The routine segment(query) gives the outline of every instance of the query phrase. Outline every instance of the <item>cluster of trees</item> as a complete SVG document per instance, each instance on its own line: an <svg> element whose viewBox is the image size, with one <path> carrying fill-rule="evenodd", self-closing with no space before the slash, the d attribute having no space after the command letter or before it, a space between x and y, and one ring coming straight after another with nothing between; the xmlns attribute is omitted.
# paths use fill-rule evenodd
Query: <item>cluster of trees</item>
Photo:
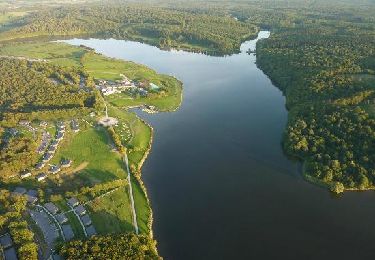
<svg viewBox="0 0 375 260"><path fill-rule="evenodd" d="M91 187L82 187L79 191L71 192L66 192L65 197L74 197L82 195L80 196L86 196L90 199L93 199L111 190L113 190L117 188L126 186L128 184L126 179L120 179L104 183L97 184Z"/></svg>
<svg viewBox="0 0 375 260"><path fill-rule="evenodd" d="M121 154L125 154L126 153L126 149L122 142L121 137L117 134L112 126L110 126L109 128L108 126L108 131L117 149Z"/></svg>
<svg viewBox="0 0 375 260"><path fill-rule="evenodd" d="M375 106L375 64L375 24L370 9L366 10L345 7L339 4L329 10L317 9L293 9L274 11L275 23L267 17L265 23L275 28L271 38L265 41L260 41L257 50L257 63L283 91L286 96L288 109L290 110L289 119L284 141L285 150L291 155L301 158L305 163L305 174L312 180L316 180L331 186L333 192L342 192L345 188L360 189L373 188L375 183L375 124L374 115L366 108ZM247 13L242 11L245 20ZM298 10L304 10L298 14Z"/></svg>
<svg viewBox="0 0 375 260"><path fill-rule="evenodd" d="M5 136L9 134L5 133L0 136L0 180L6 180L12 175L19 172L36 163L38 159L38 156L36 152L37 145L34 139L25 136L21 134L18 134L14 136Z"/></svg>
<svg viewBox="0 0 375 260"><path fill-rule="evenodd" d="M124 234L103 236L95 236L87 240L81 241L80 240L72 241L62 246L60 253L66 260L85 259L101 259L105 260L110 259L160 259L157 254L155 247L155 241L144 235L136 235L133 233L128 233Z"/></svg>
<svg viewBox="0 0 375 260"><path fill-rule="evenodd" d="M33 232L28 229L28 225L26 221L22 220L22 215L26 209L26 198L23 196L12 195L9 191L1 189L0 192L0 230L6 229L10 234L17 250L17 255L20 260L34 260L38 259L38 248L34 240L34 236Z"/></svg>
<svg viewBox="0 0 375 260"><path fill-rule="evenodd" d="M45 62L32 62L25 60L4 57L0 59L0 116L2 117L4 113L29 113L37 111L53 110L57 109L66 110L77 108L90 108L95 106L95 96L93 92L80 90L80 86L76 84L80 81L81 74L74 69L58 67Z"/></svg>

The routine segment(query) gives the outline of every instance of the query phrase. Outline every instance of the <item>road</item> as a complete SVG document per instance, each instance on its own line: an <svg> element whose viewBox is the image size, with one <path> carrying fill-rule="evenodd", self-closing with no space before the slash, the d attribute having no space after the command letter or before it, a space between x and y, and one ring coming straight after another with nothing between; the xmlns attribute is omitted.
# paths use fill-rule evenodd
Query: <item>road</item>
<svg viewBox="0 0 375 260"><path fill-rule="evenodd" d="M124 160L126 167L128 175L127 178L129 185L129 194L131 201L132 212L133 218L133 223L135 230L136 234L140 233L139 232L139 230L137 222L136 212L134 200L132 186L131 180L131 176L129 166L127 154L125 152L124 159Z"/></svg>

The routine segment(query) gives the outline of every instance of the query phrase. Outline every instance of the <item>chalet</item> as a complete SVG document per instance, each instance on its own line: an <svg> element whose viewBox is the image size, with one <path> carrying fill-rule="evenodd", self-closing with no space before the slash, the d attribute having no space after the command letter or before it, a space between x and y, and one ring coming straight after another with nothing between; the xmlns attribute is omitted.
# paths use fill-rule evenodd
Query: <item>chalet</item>
<svg viewBox="0 0 375 260"><path fill-rule="evenodd" d="M86 213L86 210L83 205L78 205L75 209L75 211L77 214L82 216L83 215Z"/></svg>
<svg viewBox="0 0 375 260"><path fill-rule="evenodd" d="M61 226L66 240L68 241L74 238L74 234L72 229L70 225L68 224L63 225Z"/></svg>
<svg viewBox="0 0 375 260"><path fill-rule="evenodd" d="M55 146L50 146L47 151L47 152L52 154L56 152L57 147Z"/></svg>
<svg viewBox="0 0 375 260"><path fill-rule="evenodd" d="M90 219L89 215L86 214L80 217L80 218L82 222L85 226L90 226L92 224L91 217Z"/></svg>
<svg viewBox="0 0 375 260"><path fill-rule="evenodd" d="M86 232L89 238L90 237L94 235L96 235L96 231L93 225L89 225L91 226L86 227Z"/></svg>
<svg viewBox="0 0 375 260"><path fill-rule="evenodd" d="M24 120L20 120L18 124L21 126L29 126L30 125L30 121Z"/></svg>
<svg viewBox="0 0 375 260"><path fill-rule="evenodd" d="M56 205L51 202L47 202L49 203L44 204L44 206L48 211L54 215L58 213L57 212L59 211L59 209Z"/></svg>
<svg viewBox="0 0 375 260"><path fill-rule="evenodd" d="M11 247L13 245L13 241L9 233L7 233L3 235L0 238L0 243L4 250L5 249Z"/></svg>
<svg viewBox="0 0 375 260"><path fill-rule="evenodd" d="M51 153L46 153L43 157L42 161L45 162L47 162L51 160L53 156L53 154Z"/></svg>
<svg viewBox="0 0 375 260"><path fill-rule="evenodd" d="M58 132L56 136L56 140L59 141L61 141L64 137L64 133L62 132Z"/></svg>
<svg viewBox="0 0 375 260"><path fill-rule="evenodd" d="M75 206L79 205L79 201L74 197L70 197L72 198L68 199L67 203L72 207L76 207Z"/></svg>
<svg viewBox="0 0 375 260"><path fill-rule="evenodd" d="M79 130L79 126L78 121L74 120L72 120L71 123L71 128L73 131L74 132L79 132L80 128Z"/></svg>
<svg viewBox="0 0 375 260"><path fill-rule="evenodd" d="M42 169L45 165L45 163L41 162L39 162L35 167L36 170L38 170Z"/></svg>
<svg viewBox="0 0 375 260"><path fill-rule="evenodd" d="M62 159L61 162L61 167L66 168L70 167L72 163L72 160L66 159Z"/></svg>
<svg viewBox="0 0 375 260"><path fill-rule="evenodd" d="M37 181L40 181L38 182L45 180L47 177L48 176L44 173L42 173L36 176Z"/></svg>
<svg viewBox="0 0 375 260"><path fill-rule="evenodd" d="M31 176L31 172L26 170L20 173L20 178L23 179Z"/></svg>
<svg viewBox="0 0 375 260"><path fill-rule="evenodd" d="M67 222L68 220L68 219L65 214L61 213L62 214L59 214L55 216L57 220L60 224L63 224Z"/></svg>
<svg viewBox="0 0 375 260"><path fill-rule="evenodd" d="M27 190L25 188L21 187L16 187L16 188L13 193L16 194L21 195L25 194Z"/></svg>
<svg viewBox="0 0 375 260"><path fill-rule="evenodd" d="M39 124L39 126L44 128L48 126L48 123L45 121L41 121Z"/></svg>
<svg viewBox="0 0 375 260"><path fill-rule="evenodd" d="M55 174L61 171L61 168L59 166L53 165L49 168L49 172L53 174Z"/></svg>
<svg viewBox="0 0 375 260"><path fill-rule="evenodd" d="M26 194L28 203L29 203L33 204L37 202L38 198L38 192L35 190L29 190Z"/></svg>
<svg viewBox="0 0 375 260"><path fill-rule="evenodd" d="M4 259L7 260L18 260L17 254L15 249L16 248L13 247L9 248L5 250L4 251Z"/></svg>

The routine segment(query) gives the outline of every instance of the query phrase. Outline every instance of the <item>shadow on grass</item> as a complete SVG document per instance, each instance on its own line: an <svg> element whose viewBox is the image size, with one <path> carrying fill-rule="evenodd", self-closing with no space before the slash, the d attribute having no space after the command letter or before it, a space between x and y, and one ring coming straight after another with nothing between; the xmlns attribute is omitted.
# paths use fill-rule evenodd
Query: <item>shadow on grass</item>
<svg viewBox="0 0 375 260"><path fill-rule="evenodd" d="M134 230L133 224L126 220L118 219L120 218L112 213L103 210L99 210L101 211L91 212L91 214L92 222L98 234L103 234L101 235L112 233L116 233L133 232Z"/></svg>

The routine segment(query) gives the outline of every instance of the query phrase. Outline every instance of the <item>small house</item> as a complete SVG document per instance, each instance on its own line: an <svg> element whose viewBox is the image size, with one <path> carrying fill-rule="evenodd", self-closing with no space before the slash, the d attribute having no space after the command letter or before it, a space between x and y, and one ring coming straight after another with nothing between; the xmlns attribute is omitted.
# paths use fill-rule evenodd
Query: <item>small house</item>
<svg viewBox="0 0 375 260"><path fill-rule="evenodd" d="M49 203L44 204L44 206L48 211L54 215L58 213L57 212L59 211L59 209L56 205L51 202L47 202Z"/></svg>
<svg viewBox="0 0 375 260"><path fill-rule="evenodd" d="M74 197L70 197L72 198L68 199L67 203L72 207L74 207L78 205L79 203L79 201Z"/></svg>
<svg viewBox="0 0 375 260"><path fill-rule="evenodd" d="M64 133L62 132L58 132L56 136L56 140L61 141L64 137Z"/></svg>
<svg viewBox="0 0 375 260"><path fill-rule="evenodd" d="M72 229L70 225L68 224L63 225L61 226L66 240L68 241L74 238L74 234Z"/></svg>
<svg viewBox="0 0 375 260"><path fill-rule="evenodd" d="M75 209L75 211L77 214L82 216L83 215L86 213L86 210L83 205L78 205Z"/></svg>
<svg viewBox="0 0 375 260"><path fill-rule="evenodd" d="M27 191L25 188L21 187L16 187L14 191L14 193L21 195L25 194Z"/></svg>
<svg viewBox="0 0 375 260"><path fill-rule="evenodd" d="M36 178L38 182L45 180L47 177L48 176L44 173L42 173L38 175L37 174Z"/></svg>
<svg viewBox="0 0 375 260"><path fill-rule="evenodd" d="M37 202L38 200L38 198L37 197L26 194L27 198L27 202L31 204L33 204Z"/></svg>
<svg viewBox="0 0 375 260"><path fill-rule="evenodd" d="M89 217L90 216L86 214L80 217L80 218L82 222L85 226L88 226L92 224L91 218Z"/></svg>
<svg viewBox="0 0 375 260"><path fill-rule="evenodd" d="M86 232L88 237L92 237L90 236L96 235L96 231L93 225L89 225L91 226L86 227Z"/></svg>
<svg viewBox="0 0 375 260"><path fill-rule="evenodd" d="M61 168L59 166L53 165L49 168L49 172L53 174L55 174L61 171Z"/></svg>
<svg viewBox="0 0 375 260"><path fill-rule="evenodd" d="M13 247L9 248L5 250L4 251L4 259L7 260L18 260L17 254L15 249L16 248Z"/></svg>
<svg viewBox="0 0 375 260"><path fill-rule="evenodd" d="M53 154L51 153L46 153L43 157L42 161L45 162L47 162L51 160L53 156Z"/></svg>
<svg viewBox="0 0 375 260"><path fill-rule="evenodd" d="M61 214L56 215L56 218L59 223L62 224L66 223L68 220L68 219L65 214L61 213Z"/></svg>
<svg viewBox="0 0 375 260"><path fill-rule="evenodd" d="M42 169L45 165L43 162L39 162L35 167L36 170L38 170Z"/></svg>
<svg viewBox="0 0 375 260"><path fill-rule="evenodd" d="M22 179L27 178L31 176L31 172L26 170L22 172L21 171L20 178Z"/></svg>
<svg viewBox="0 0 375 260"><path fill-rule="evenodd" d="M70 167L72 163L72 160L67 159L63 159L61 162L61 167L66 168Z"/></svg>
<svg viewBox="0 0 375 260"><path fill-rule="evenodd" d="M13 241L9 233L5 233L7 234L1 236L0 239L0 243L4 250L5 249L11 247L13 245Z"/></svg>
<svg viewBox="0 0 375 260"><path fill-rule="evenodd" d="M79 125L77 121L78 120L72 120L71 123L71 130L72 128L73 132L77 133L75 132L79 132L80 128L79 130Z"/></svg>

